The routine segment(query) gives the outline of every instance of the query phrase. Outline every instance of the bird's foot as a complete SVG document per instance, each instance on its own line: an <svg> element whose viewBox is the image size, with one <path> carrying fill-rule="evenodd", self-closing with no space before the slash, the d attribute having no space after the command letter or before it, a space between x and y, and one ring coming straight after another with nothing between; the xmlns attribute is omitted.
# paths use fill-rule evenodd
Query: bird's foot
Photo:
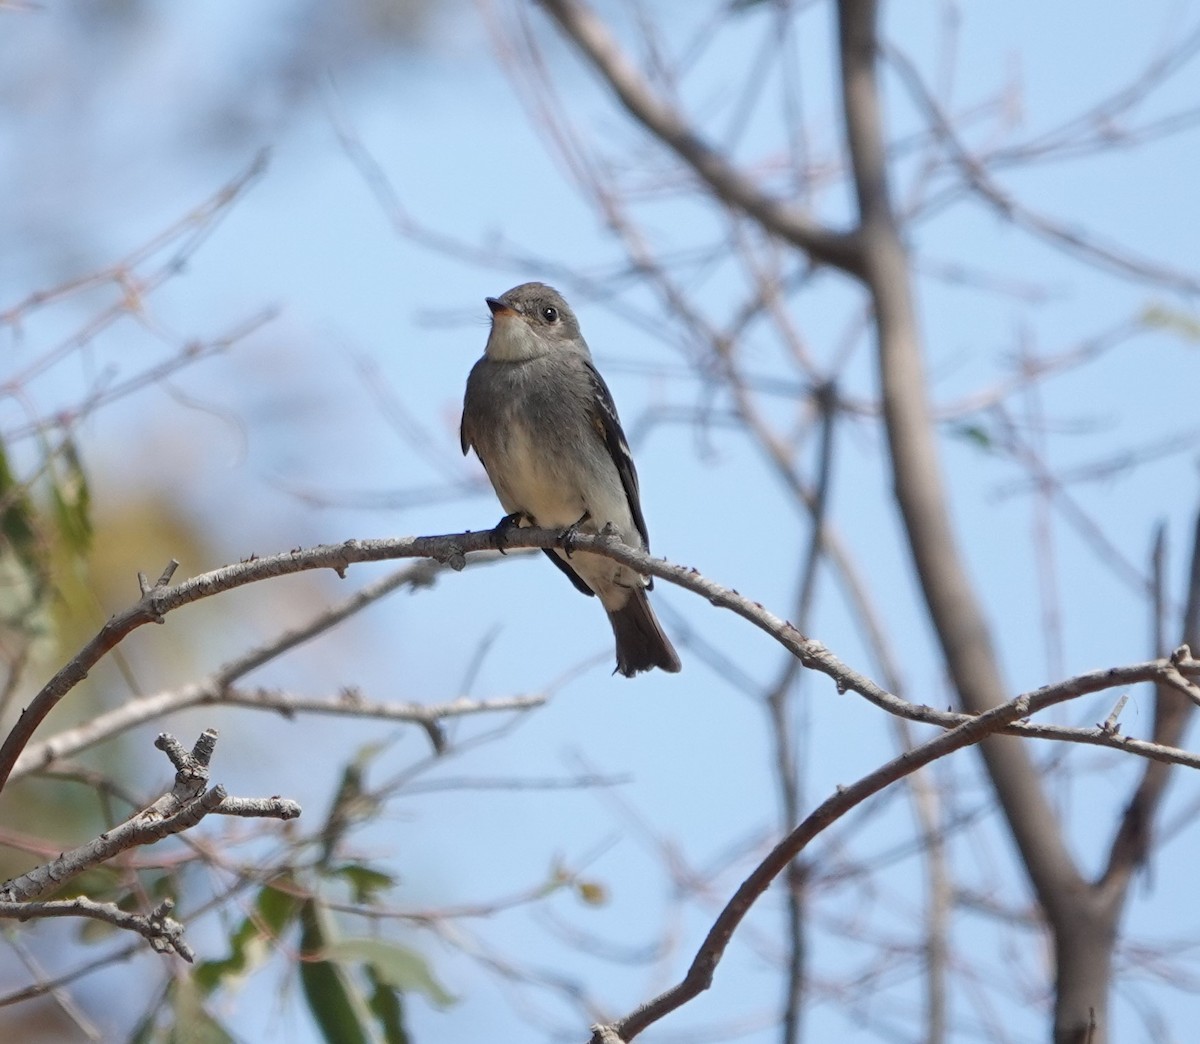
<svg viewBox="0 0 1200 1044"><path fill-rule="evenodd" d="M510 531L521 526L522 521L533 521L523 512L517 511L504 516L492 530L492 539L493 545L502 555L507 553L506 548Z"/></svg>
<svg viewBox="0 0 1200 1044"><path fill-rule="evenodd" d="M575 522L564 529L562 535L562 546L565 555L569 560L572 556L574 549L575 540L578 534L580 526L591 520L590 512L586 512Z"/></svg>

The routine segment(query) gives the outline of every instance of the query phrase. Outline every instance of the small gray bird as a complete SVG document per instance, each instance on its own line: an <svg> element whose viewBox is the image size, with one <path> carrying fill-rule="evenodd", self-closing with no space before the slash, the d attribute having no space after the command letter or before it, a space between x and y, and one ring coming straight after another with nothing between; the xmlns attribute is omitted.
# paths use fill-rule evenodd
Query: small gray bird
<svg viewBox="0 0 1200 1044"><path fill-rule="evenodd" d="M486 301L493 318L484 356L477 361L468 376L461 427L462 452L474 448L507 515L496 529L500 547L506 527L524 523L582 533L597 533L610 524L624 544L647 551L647 531L640 504L637 473L608 388L595 367L573 311L555 289L540 283L525 283ZM647 600L652 580L604 556L567 550L549 549L545 552L583 594L598 595L608 615L616 640L617 671L628 677L655 667L677 673L682 665Z"/></svg>

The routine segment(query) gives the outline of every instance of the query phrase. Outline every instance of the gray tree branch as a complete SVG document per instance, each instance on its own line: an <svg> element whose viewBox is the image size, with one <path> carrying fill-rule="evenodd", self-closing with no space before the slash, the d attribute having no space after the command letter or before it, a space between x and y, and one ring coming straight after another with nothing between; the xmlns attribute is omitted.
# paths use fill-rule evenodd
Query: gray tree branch
<svg viewBox="0 0 1200 1044"><path fill-rule="evenodd" d="M241 688L233 684L251 671L333 628L360 610L400 588L418 589L432 584L448 567L432 559L413 563L367 585L347 599L320 612L304 624L288 630L223 665L206 678L179 688L134 699L28 748L19 756L11 778L20 778L138 725L190 707L223 704L275 711L286 716L308 713L410 722L424 728L437 752L445 747L441 720L464 715L528 709L545 703L545 694L535 694L487 700L458 699L438 704L369 701L348 690L330 698L303 697L263 688ZM498 561L498 557L474 559L479 563Z"/></svg>
<svg viewBox="0 0 1200 1044"><path fill-rule="evenodd" d="M1026 694L997 707L904 753L848 786L842 787L813 811L759 863L753 872L745 879L712 926L682 981L629 1015L607 1026L594 1028L590 1044L600 1044L615 1039L628 1043L651 1025L710 987L717 967L735 930L753 905L810 841L863 801L920 768L963 747L979 743L999 729L1031 713L1036 701Z"/></svg>
<svg viewBox="0 0 1200 1044"><path fill-rule="evenodd" d="M0 885L0 916L18 916L18 912L30 909L26 902L59 887L77 875L110 859L118 853L188 830L211 813L292 820L300 814L300 807L296 802L276 797L261 799L229 798L222 786L209 787L209 762L216 740L216 732L210 729L203 733L192 751L186 751L170 734L161 734L154 744L167 753L177 770L174 788L123 823L85 844L62 854L49 862ZM56 916L66 915L65 907L54 907ZM19 919L25 920L37 915L20 913Z"/></svg>
<svg viewBox="0 0 1200 1044"><path fill-rule="evenodd" d="M764 192L746 175L734 167L726 157L706 142L679 111L655 91L626 56L601 19L580 0L541 0L541 6L553 17L565 35L607 83L626 110L656 138L671 149L723 204L754 217L769 231L812 256L814 260L851 272L858 272L860 262L855 235L827 229L794 204Z"/></svg>
<svg viewBox="0 0 1200 1044"><path fill-rule="evenodd" d="M0 918L16 920L21 922L52 917L81 917L103 921L115 927L142 935L157 953L175 952L190 963L194 960L194 953L183 937L184 925L169 916L174 907L173 900L165 899L148 915L129 913L110 903L102 903L80 896L69 900L30 902L0 900Z"/></svg>
<svg viewBox="0 0 1200 1044"><path fill-rule="evenodd" d="M351 564L409 557L430 558L457 570L466 567L468 554L495 558L492 530L432 536L350 541L256 558L201 574L172 587L168 583L176 567L173 562L154 585L142 578L142 598L111 618L91 641L49 681L30 703L0 749L0 779L7 781L33 732L54 706L126 635L150 622L162 622L175 609L248 584L305 571L332 569L342 577ZM768 634L807 667L828 675L840 691L855 691L880 708L910 720L955 729L974 715L940 710L900 698L841 661L820 642L803 636L794 626L751 599L710 580L694 569L657 559L603 535L578 534L572 547L601 554L705 597L711 604L734 612ZM1067 698L1141 682L1178 683L1178 679L1200 675L1200 664L1184 649L1170 658L1092 672L1036 690L1035 708L1043 697L1055 703L1061 693ZM1083 742L1179 764L1200 765L1200 758L1187 752L1124 736L1109 729L1085 730L1018 722L1004 726L1013 735ZM509 549L561 547L561 531L526 528L512 531L505 539ZM161 713L171 697L159 695L133 704L135 714ZM462 711L520 709L530 697L514 697L507 703L470 704ZM51 742L31 752L30 771L46 756L65 753ZM100 737L83 726L73 732L71 743L84 746ZM191 702L204 702L198 693L182 690ZM108 718L109 730L116 719Z"/></svg>

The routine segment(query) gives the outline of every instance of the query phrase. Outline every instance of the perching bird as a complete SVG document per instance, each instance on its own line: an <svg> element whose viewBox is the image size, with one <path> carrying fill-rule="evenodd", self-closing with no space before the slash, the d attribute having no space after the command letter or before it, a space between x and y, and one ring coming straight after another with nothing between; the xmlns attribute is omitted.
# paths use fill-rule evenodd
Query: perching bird
<svg viewBox="0 0 1200 1044"><path fill-rule="evenodd" d="M507 515L496 530L502 540L504 526L520 523L596 534L609 525L627 546L648 550L647 531L640 504L637 474L608 388L595 367L573 311L555 289L540 283L525 283L486 301L493 318L484 356L477 361L468 377L461 428L462 452L474 448ZM592 553L546 549L546 553L583 594L598 596L608 615L616 640L617 671L628 677L655 667L677 673L682 665L647 600L652 580L606 557Z"/></svg>

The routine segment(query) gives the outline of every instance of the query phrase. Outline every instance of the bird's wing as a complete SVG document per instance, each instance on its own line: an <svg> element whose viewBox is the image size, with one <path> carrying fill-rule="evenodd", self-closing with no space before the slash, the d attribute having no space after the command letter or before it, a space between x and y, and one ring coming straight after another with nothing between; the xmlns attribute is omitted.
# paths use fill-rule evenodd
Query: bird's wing
<svg viewBox="0 0 1200 1044"><path fill-rule="evenodd" d="M647 549L648 536L641 508L637 475L627 441L620 424L611 394L604 380L589 360L584 363L591 384L590 417L594 430L605 445L616 468L628 501L630 513ZM594 592L571 566L570 562L555 550L545 548L545 553L582 593L592 596Z"/></svg>
<svg viewBox="0 0 1200 1044"><path fill-rule="evenodd" d="M570 580L577 590L588 596L595 596L595 593L579 575L566 559L553 549L545 548L544 553Z"/></svg>
<svg viewBox="0 0 1200 1044"><path fill-rule="evenodd" d="M460 442L463 454L466 455L473 444L473 440L470 428L471 409L470 409L469 394L464 404L464 407L460 423Z"/></svg>
<svg viewBox="0 0 1200 1044"><path fill-rule="evenodd" d="M589 360L585 365L592 382L592 423L605 443L622 482L632 517L648 551L649 547L648 534L640 503L639 485L636 470L626 438L622 429L610 391L600 374Z"/></svg>

